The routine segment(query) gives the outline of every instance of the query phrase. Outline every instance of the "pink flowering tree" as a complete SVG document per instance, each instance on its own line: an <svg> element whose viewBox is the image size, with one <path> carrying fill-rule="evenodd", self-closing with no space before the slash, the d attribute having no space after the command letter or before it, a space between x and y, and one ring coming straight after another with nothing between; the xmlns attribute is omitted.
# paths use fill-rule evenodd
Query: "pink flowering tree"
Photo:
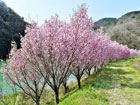
<svg viewBox="0 0 140 105"><path fill-rule="evenodd" d="M77 79L79 90L81 87L80 81L86 69L86 62L88 61L88 57L87 56L89 55L90 51L90 44L92 43L93 35L93 23L92 19L88 17L87 13L87 9L82 7L80 7L78 11L77 10L71 18L70 24L71 34L70 32L72 39L73 37L73 45L75 50L76 50L74 54L75 58L74 62L72 63L71 72Z"/></svg>
<svg viewBox="0 0 140 105"><path fill-rule="evenodd" d="M44 89L47 82L42 78L41 74L39 74L40 67L38 67L39 64L40 63L35 60L35 56L33 52L33 48L30 44L32 43L28 43L28 48L26 45L27 43L23 43L22 41L22 49L16 49L16 45L14 42L12 45L13 47L10 54L10 60L9 67L6 67L3 73L4 73L5 76L9 78L9 80L13 85L18 87L19 88L27 95L31 97L36 104L37 105L41 104L40 103L40 99ZM35 32L35 30L32 30L32 32ZM36 27L37 29L37 26L34 26L34 28ZM24 39L27 40L27 38ZM32 54L32 58L31 56Z"/></svg>
<svg viewBox="0 0 140 105"><path fill-rule="evenodd" d="M137 57L140 57L140 50L138 50L137 53Z"/></svg>
<svg viewBox="0 0 140 105"><path fill-rule="evenodd" d="M130 57L133 58L137 57L138 55L138 51L133 49L130 49Z"/></svg>
<svg viewBox="0 0 140 105"><path fill-rule="evenodd" d="M100 67L106 63L108 62L108 56L110 52L109 50L109 46L111 42L110 38L101 30L100 30L95 33L95 34L98 39L97 42L98 43L96 47L95 46L95 50L93 50L94 57L93 55L92 59L93 57L93 63L95 64L93 64L95 72L96 73L98 69L98 67Z"/></svg>
<svg viewBox="0 0 140 105"><path fill-rule="evenodd" d="M86 66L86 72L88 75L89 77L91 74L91 72L92 68L97 66L97 63L96 62L98 58L97 57L98 52L99 54L99 49L102 47L99 47L99 46L101 42L103 37L102 37L95 35L94 34L93 38L91 38L92 43L90 44L89 49L89 54L87 56L87 61L85 62Z"/></svg>
<svg viewBox="0 0 140 105"><path fill-rule="evenodd" d="M57 14L54 18L52 16L50 20L46 20L44 24L40 27L38 27L36 23L34 23L26 29L26 35L21 40L21 44L22 48L18 50L14 49L12 51L12 56L10 60L10 69L8 75L8 76L14 85L15 84L20 88L35 101L37 105L39 105L39 103L41 96L46 84L48 84L52 89L55 93L56 99L56 103L59 103L59 88L65 78L67 77L69 68L71 64L73 61L73 55L74 51L71 47L71 37L69 37L69 25L59 20Z"/></svg>
<svg viewBox="0 0 140 105"><path fill-rule="evenodd" d="M93 33L93 39L91 39L92 43L90 45L90 53L86 56L88 57L88 61L86 63L87 70L86 71L89 76L90 76L91 71L92 67L94 67L94 71L96 74L97 70L97 67L99 67L108 62L108 57L110 52L109 51L109 46L111 42L110 38L104 33L103 32L102 30L98 30L98 31Z"/></svg>
<svg viewBox="0 0 140 105"><path fill-rule="evenodd" d="M50 20L46 20L45 24L41 27L41 31L43 36L44 37L40 40L42 44L41 43L40 54L40 60L44 69L42 71L42 76L46 78L43 79L46 79L47 81L47 83L52 89L55 93L56 99L56 103L59 103L59 89L64 80L69 76L70 69L71 65L75 58L74 56L75 50L73 47L74 46L72 42L73 38L70 35L70 25L64 22L59 20L57 14L56 16L51 18ZM46 77L44 76L45 73L48 76Z"/></svg>

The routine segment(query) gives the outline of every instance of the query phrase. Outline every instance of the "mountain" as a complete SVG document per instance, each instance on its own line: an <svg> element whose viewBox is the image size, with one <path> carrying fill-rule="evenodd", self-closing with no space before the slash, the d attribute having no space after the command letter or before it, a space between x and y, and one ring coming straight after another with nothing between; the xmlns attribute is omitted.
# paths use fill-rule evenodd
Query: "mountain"
<svg viewBox="0 0 140 105"><path fill-rule="evenodd" d="M95 23L94 29L97 29L101 27L105 27L116 24L117 20L117 18L104 18L102 19L101 19L96 22Z"/></svg>
<svg viewBox="0 0 140 105"><path fill-rule="evenodd" d="M10 8L2 1L0 0L0 59L6 59L11 48L11 42L12 40L16 41L18 48L20 47L20 35L24 36L25 35L24 31L26 27L26 23L27 24L22 17L21 17Z"/></svg>
<svg viewBox="0 0 140 105"><path fill-rule="evenodd" d="M95 22L94 30L95 29L99 29L97 28L103 27L104 31L108 33L109 36L110 34L111 39L114 40L115 40L120 43L126 45L128 45L129 48L140 49L140 11L132 11L134 12L130 12L123 15L119 18L118 19L114 18L105 18L98 20L100 21Z"/></svg>

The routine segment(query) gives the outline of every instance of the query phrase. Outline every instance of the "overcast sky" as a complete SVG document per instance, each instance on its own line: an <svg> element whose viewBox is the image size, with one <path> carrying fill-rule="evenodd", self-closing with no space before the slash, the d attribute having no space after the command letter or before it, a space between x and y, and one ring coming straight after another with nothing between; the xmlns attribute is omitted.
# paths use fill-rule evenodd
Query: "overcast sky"
<svg viewBox="0 0 140 105"><path fill-rule="evenodd" d="M68 20L70 15L73 13L73 10L76 10L78 6L84 3L85 3L88 8L88 15L93 18L94 21L98 20L105 17L115 17L117 18L126 13L131 11L140 10L140 0L2 0L10 7L21 16L25 18L25 20L29 20L29 17L37 21L41 24L42 24L44 20L49 18L56 13L59 14L61 20Z"/></svg>

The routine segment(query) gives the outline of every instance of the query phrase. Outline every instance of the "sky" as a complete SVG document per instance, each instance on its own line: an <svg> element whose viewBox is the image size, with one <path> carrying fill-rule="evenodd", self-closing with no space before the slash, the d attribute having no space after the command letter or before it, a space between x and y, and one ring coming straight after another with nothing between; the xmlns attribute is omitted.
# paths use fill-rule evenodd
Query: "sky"
<svg viewBox="0 0 140 105"><path fill-rule="evenodd" d="M74 10L77 10L78 6L79 6L84 3L88 9L88 15L95 21L105 17L113 17L118 18L128 12L133 11L140 10L140 0L2 0L17 13L24 18L27 22L28 20L29 22L30 18L36 21L40 24L42 24L43 23L45 19L49 19L52 15L55 15L55 13L59 14L60 19L68 21L70 16L72 15Z"/></svg>

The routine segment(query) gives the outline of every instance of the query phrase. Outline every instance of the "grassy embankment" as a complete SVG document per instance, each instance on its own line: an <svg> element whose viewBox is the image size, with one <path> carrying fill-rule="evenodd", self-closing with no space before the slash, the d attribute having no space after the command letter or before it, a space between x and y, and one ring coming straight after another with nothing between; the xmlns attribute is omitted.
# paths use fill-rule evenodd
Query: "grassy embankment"
<svg viewBox="0 0 140 105"><path fill-rule="evenodd" d="M90 82L86 84L86 85L82 87L82 89L77 91L68 97L63 100L59 105L140 105L140 58L136 58L138 59L121 60L116 62L110 63L104 68L104 71L101 76L98 77L93 79L93 77L92 77L89 79L86 80ZM86 81L85 79L84 81Z"/></svg>
<svg viewBox="0 0 140 105"><path fill-rule="evenodd" d="M137 59L120 60L120 61L110 63L106 65L101 73L95 77L95 75L93 75L89 78L86 78L82 80L82 87L79 91L77 88L77 84L72 82L68 84L70 89L69 90L70 92L64 95L64 91L62 87L60 90L60 104L58 105L140 105L140 58L135 58ZM55 104L55 100L54 95L52 91L45 91L43 94L41 101L41 105L53 105ZM33 105L33 103L30 98L29 98L25 95L22 93L18 93L16 99L16 105L28 105L32 104ZM12 95L8 95L7 97L9 96L8 100L12 100L13 99ZM0 105L4 105L2 104L0 104Z"/></svg>

